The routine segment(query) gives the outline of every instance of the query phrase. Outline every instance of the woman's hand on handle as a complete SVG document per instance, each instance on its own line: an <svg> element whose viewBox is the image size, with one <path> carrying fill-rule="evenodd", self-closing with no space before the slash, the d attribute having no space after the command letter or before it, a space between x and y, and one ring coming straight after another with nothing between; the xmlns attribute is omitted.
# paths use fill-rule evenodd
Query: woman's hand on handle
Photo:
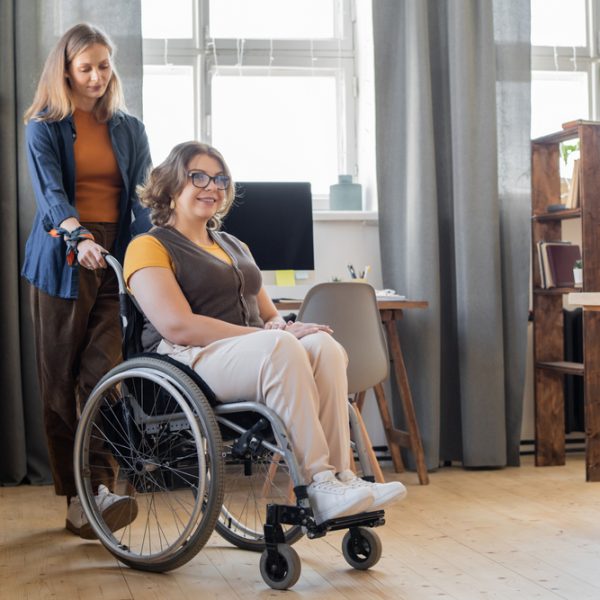
<svg viewBox="0 0 600 600"><path fill-rule="evenodd" d="M92 240L81 240L77 246L77 259L80 265L91 270L108 267L103 257L109 252L103 247Z"/></svg>

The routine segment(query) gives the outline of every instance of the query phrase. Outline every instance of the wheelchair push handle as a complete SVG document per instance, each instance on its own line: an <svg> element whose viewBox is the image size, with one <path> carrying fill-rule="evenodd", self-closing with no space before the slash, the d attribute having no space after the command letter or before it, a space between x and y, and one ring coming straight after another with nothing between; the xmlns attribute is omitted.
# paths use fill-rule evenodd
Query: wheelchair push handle
<svg viewBox="0 0 600 600"><path fill-rule="evenodd" d="M119 295L128 294L122 267L119 261L113 256L109 253L102 253L104 258L106 262L114 271L118 281Z"/></svg>
<svg viewBox="0 0 600 600"><path fill-rule="evenodd" d="M117 278L119 294L119 307L121 323L124 338L127 338L127 329L132 317L135 321L135 311L141 312L134 298L130 294L127 288L123 273L123 269L119 261L109 253L102 253L106 262L113 270Z"/></svg>

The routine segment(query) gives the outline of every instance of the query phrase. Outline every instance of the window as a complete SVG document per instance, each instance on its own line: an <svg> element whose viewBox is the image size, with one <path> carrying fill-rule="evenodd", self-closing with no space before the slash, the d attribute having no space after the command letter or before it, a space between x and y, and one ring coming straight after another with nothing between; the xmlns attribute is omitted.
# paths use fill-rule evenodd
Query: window
<svg viewBox="0 0 600 600"><path fill-rule="evenodd" d="M593 25L600 17L600 0L531 0L532 85L532 126L531 134L533 138L559 130L564 122L579 119L598 119L600 115L599 97L596 88L599 75L600 60L598 56L598 36L587 33L598 30Z"/></svg>
<svg viewBox="0 0 600 600"><path fill-rule="evenodd" d="M531 40L532 46L563 47L583 47L587 46L586 25L586 11L585 0L544 0L531 0Z"/></svg>
<svg viewBox="0 0 600 600"><path fill-rule="evenodd" d="M144 41L144 118L148 131L154 163L160 162L176 142L199 139L213 144L222 151L237 180L310 181L316 208L326 208L329 185L336 182L339 173L358 175L355 123L356 96L353 4L350 0L171 0L142 0L142 22Z"/></svg>
<svg viewBox="0 0 600 600"><path fill-rule="evenodd" d="M587 72L577 71L543 71L533 70L532 75L531 102L532 106L532 118L531 123L532 137L537 137L560 129L562 123L578 119L587 119L589 111L588 106L589 85Z"/></svg>

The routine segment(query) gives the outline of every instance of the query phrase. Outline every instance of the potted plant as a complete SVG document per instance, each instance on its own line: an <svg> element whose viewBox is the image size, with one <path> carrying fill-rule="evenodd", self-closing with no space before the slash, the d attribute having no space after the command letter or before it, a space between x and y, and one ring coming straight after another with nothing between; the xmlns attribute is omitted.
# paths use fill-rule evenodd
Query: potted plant
<svg viewBox="0 0 600 600"><path fill-rule="evenodd" d="M582 258L575 261L573 268L574 284L577 287L582 287L583 281L583 267Z"/></svg>
<svg viewBox="0 0 600 600"><path fill-rule="evenodd" d="M574 163L574 159L579 156L579 139L573 143L564 142L560 144L559 150L562 160L560 167L561 182L560 199L560 203L566 203L570 193L570 189L572 182Z"/></svg>

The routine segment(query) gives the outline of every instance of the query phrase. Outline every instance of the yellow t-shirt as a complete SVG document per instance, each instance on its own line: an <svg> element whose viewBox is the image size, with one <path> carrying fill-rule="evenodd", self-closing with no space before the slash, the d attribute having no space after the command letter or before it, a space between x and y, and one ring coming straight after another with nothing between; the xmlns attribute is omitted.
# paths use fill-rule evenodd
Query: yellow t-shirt
<svg viewBox="0 0 600 600"><path fill-rule="evenodd" d="M142 235L137 237L128 245L123 268L125 281L128 286L129 279L135 272L147 267L161 267L169 269L175 273L175 267L167 250L159 240L150 235ZM224 262L231 265L233 261L228 254L215 242L211 246L198 245L199 248L213 255Z"/></svg>

